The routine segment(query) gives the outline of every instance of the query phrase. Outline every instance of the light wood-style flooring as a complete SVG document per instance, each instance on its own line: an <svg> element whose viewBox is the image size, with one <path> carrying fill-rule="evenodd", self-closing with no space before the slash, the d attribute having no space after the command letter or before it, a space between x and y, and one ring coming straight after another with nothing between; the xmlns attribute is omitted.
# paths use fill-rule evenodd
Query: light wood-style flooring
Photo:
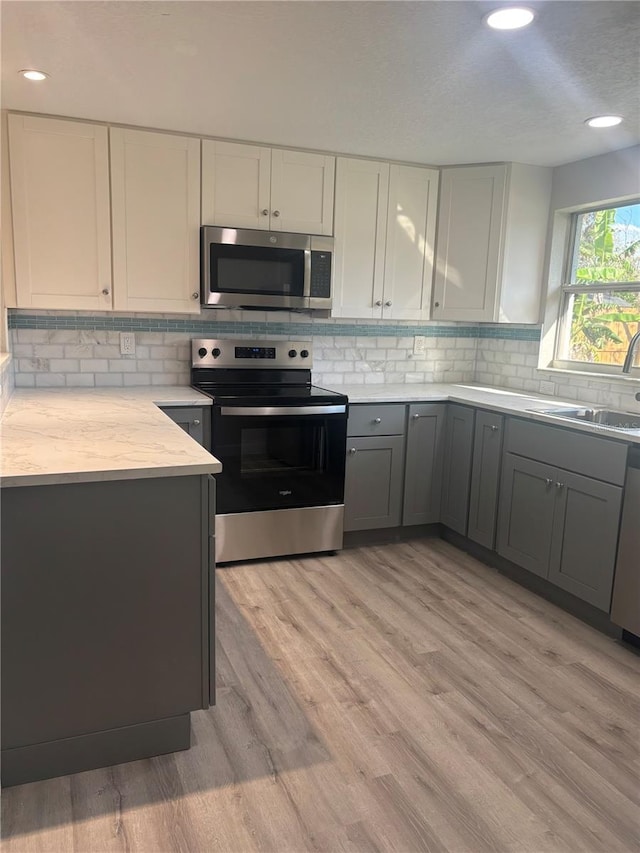
<svg viewBox="0 0 640 853"><path fill-rule="evenodd" d="M639 781L640 657L439 539L422 539L407 543L348 550L338 555L236 565L218 570L218 705L192 715L194 745L190 751L4 790L3 795L4 853L135 851L154 853L353 851L491 851L609 853L640 849Z"/></svg>

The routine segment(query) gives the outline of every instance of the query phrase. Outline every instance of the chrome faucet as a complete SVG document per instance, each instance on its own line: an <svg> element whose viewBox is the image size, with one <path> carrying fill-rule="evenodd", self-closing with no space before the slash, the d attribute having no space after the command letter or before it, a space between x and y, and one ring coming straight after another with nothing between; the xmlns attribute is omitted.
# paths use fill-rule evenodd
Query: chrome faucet
<svg viewBox="0 0 640 853"><path fill-rule="evenodd" d="M640 329L632 338L629 345L622 370L622 373L629 374L633 365L635 348L637 343L640 341Z"/></svg>

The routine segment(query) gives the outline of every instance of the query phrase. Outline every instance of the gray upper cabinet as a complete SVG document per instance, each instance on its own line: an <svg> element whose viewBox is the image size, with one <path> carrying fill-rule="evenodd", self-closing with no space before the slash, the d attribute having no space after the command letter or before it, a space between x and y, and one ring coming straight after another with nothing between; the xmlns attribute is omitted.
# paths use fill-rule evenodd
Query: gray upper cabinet
<svg viewBox="0 0 640 853"><path fill-rule="evenodd" d="M409 407L407 434L407 451L404 496L403 525L411 525L437 523L440 519L440 499L442 483L442 456L446 404L414 404Z"/></svg>
<svg viewBox="0 0 640 853"><path fill-rule="evenodd" d="M208 448L208 442L205 441L205 420L208 416L203 407L189 407L161 407L163 412L200 444Z"/></svg>
<svg viewBox="0 0 640 853"><path fill-rule="evenodd" d="M475 409L450 403L447 407L444 449L444 463L440 519L443 524L463 535L467 534L467 529L475 418Z"/></svg>
<svg viewBox="0 0 640 853"><path fill-rule="evenodd" d="M489 549L495 548L495 537L504 425L504 416L492 412L478 411L476 415L467 535L471 539Z"/></svg>

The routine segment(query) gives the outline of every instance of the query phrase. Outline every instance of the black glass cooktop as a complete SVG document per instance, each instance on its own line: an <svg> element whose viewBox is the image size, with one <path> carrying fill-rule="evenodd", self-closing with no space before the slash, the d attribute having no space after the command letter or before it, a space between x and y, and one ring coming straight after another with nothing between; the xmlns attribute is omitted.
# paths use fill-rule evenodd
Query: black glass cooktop
<svg viewBox="0 0 640 853"><path fill-rule="evenodd" d="M215 404L254 405L311 405L346 404L348 400L347 396L340 393L312 385L241 385L237 386L217 385L212 382L196 383L192 386L211 397Z"/></svg>

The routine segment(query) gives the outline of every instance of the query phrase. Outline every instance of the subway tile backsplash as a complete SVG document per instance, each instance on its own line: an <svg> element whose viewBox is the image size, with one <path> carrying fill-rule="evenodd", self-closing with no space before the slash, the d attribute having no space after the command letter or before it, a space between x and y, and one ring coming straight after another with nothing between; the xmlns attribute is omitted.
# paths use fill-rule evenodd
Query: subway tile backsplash
<svg viewBox="0 0 640 853"><path fill-rule="evenodd" d="M320 319L309 315L236 311L202 317L86 314L76 312L10 311L9 318L13 364L2 385L4 397L15 379L15 387L124 387L140 385L189 385L191 337L295 338L314 342L313 381L320 385L414 383L433 382L474 382L532 393L552 394L561 398L633 410L639 408L634 396L637 387L616 381L537 370L540 331L538 327L482 324L366 321ZM135 331L136 355L120 355L120 331ZM425 335L425 354L413 355L413 335Z"/></svg>

